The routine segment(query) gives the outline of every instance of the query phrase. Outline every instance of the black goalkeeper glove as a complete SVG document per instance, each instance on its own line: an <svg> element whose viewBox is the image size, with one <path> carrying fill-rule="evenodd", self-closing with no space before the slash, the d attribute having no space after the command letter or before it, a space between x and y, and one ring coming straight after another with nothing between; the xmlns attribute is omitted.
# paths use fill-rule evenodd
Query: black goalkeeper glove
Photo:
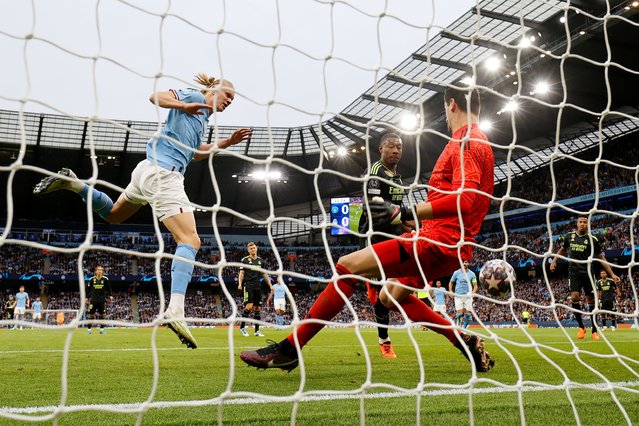
<svg viewBox="0 0 639 426"><path fill-rule="evenodd" d="M401 207L384 200L380 197L374 197L369 201L369 206L371 213L371 221L374 227L379 227L387 225L398 225L407 220L414 220L408 208L401 206Z"/></svg>

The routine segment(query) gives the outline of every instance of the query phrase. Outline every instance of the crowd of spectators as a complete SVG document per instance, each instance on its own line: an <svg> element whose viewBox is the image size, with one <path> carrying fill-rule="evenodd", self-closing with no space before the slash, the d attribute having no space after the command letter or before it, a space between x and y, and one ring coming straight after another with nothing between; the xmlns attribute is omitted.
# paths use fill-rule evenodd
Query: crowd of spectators
<svg viewBox="0 0 639 426"><path fill-rule="evenodd" d="M596 192L595 181L595 165L585 163L572 159L564 159L554 164L554 186L549 167L545 167L527 174L525 179L512 179L511 184L510 196L520 198L539 203L548 203L554 188L556 192L555 200L566 199ZM598 190L603 191L612 188L636 184L635 176L637 163L639 165L639 153L635 148L636 141L630 140L606 146L605 159L610 162L598 162L597 173ZM508 210L524 207L530 205L509 200L504 207ZM587 161L595 161L597 152L590 151L577 157ZM500 197L506 193L506 183L495 187L494 195ZM497 206L493 206L492 212L498 211ZM631 168L620 167L621 164Z"/></svg>
<svg viewBox="0 0 639 426"><path fill-rule="evenodd" d="M155 256L159 251L158 235L152 233L95 231L88 240L86 232L72 231L62 232L49 229L34 230L10 230L7 239L46 244L46 250L16 243L0 245L0 274L48 274L73 277L80 272L90 277L96 265L104 265L107 276L141 276L156 275L158 264ZM595 188L595 166L571 159L556 162L554 169L554 185L549 166L527 174L525 179L513 179L509 196L547 204L554 189L556 201L621 186L636 184L636 166L639 162L639 150L634 149L633 141L606 147L606 162L598 162L596 177L599 188ZM505 232L487 232L477 237L478 246L474 250L473 265L478 266L493 258L503 258L515 265L556 252L563 236L576 227L574 220L553 224L551 230L544 224L532 227L523 227L521 222L514 221L520 229L509 229ZM549 283L533 278L520 281L515 288L516 303L504 304L478 298L475 304L476 315L483 321L497 322L512 321L525 307L537 321L569 320L573 313L562 308L550 309L551 295L555 295L555 303L564 303L568 290L566 278L552 278ZM353 251L354 247L336 243L326 247L295 241L275 248L258 241L258 254L264 261L266 269L274 271L280 269L305 275L309 280L320 277L329 278L334 274L333 266L341 256ZM239 268L228 263L238 264L247 253L245 242L222 241L218 246L214 235L202 235L202 246L196 260L211 267L195 266L193 277L222 276L233 292L236 304L241 308L242 304L234 289ZM127 321L151 322L158 316L160 304L157 292L141 292L134 296L126 292L117 292L107 307L107 318ZM604 249L630 249L638 246L638 226L622 216L601 214L591 219L590 226L595 236L599 238ZM227 319L231 312L231 304L223 293L219 295L198 290L186 296L187 317L213 319ZM78 309L80 305L78 292L54 292L48 296L47 309ZM357 291L350 301L360 320L374 321L374 315L363 291ZM629 313L636 311L635 293L626 281L619 307L622 312ZM304 317L316 296L313 291L294 293L299 316ZM163 241L162 253L174 253L175 243L166 232L160 236ZM159 272L164 276L170 275L171 259L165 255L159 260ZM352 315L346 307L334 321L352 322ZM274 322L272 306L264 306L263 321ZM527 205L509 200L506 211ZM504 194L506 185L498 185L494 191L497 198ZM115 247L140 253L136 255L113 251ZM79 246L88 241L92 244L90 250L80 251ZM391 321L402 321L400 314L392 313ZM582 159L593 161L591 152L581 155ZM285 319L290 322L292 311L289 307ZM61 248L73 250L67 253L61 252ZM132 300L138 302L136 312ZM625 169L622 164L634 167Z"/></svg>
<svg viewBox="0 0 639 426"><path fill-rule="evenodd" d="M512 299L495 299L488 296L480 287L479 294L474 300L475 319L487 323L498 323L513 322L517 319L521 320L521 312L525 309L530 313L532 322L565 322L574 320L573 312L559 305L570 306L566 299L569 293L568 281L566 277L550 278L548 283L538 278L528 278L519 280L515 285ZM116 292L106 302L106 319L130 322L135 322L135 316L132 299L137 300L137 312L140 323L150 323L160 314L160 304L157 292L141 291L135 295L125 292ZM237 325L225 321L232 315L232 306L224 293L214 294L210 291L196 290L187 293L185 317L219 321L195 321L191 325ZM375 323L374 309L366 296L365 288L362 284L356 291L342 311L332 321L346 324L355 321L350 307L355 311L360 322ZM617 309L620 313L632 315L637 313L636 297L639 287L639 271L633 275L634 291L628 277L622 275L621 297L617 301ZM49 310L78 310L80 306L80 297L78 292L70 291L50 291L45 308ZM298 318L304 318L315 300L319 290L297 291L293 288L293 296ZM263 303L261 321L274 324L275 318L272 304ZM230 289L240 317L243 305L242 298L235 290ZM405 322L401 314L391 311L391 324L401 324ZM294 315L293 307L288 300L285 321L289 325ZM454 317L453 295L447 295L447 313ZM9 293L1 293L0 301L2 307ZM50 324L55 324L55 316L48 319ZM588 307L584 304L581 309L588 312ZM68 314L69 319L76 314Z"/></svg>
<svg viewBox="0 0 639 426"><path fill-rule="evenodd" d="M508 233L508 242L506 246L506 240L503 233L484 235L478 236L477 241L482 247L475 248L473 260L476 264L482 264L486 261L493 258L503 258L504 248L506 255L505 259L512 264L517 265L526 260L540 257L549 252L556 253L562 241L562 238L576 227L575 220L552 226L552 245L549 240L551 236L546 225L542 225L524 230L514 230ZM591 220L591 228L593 235L598 238L603 249L618 249L631 248L630 219L624 219L614 215L603 217ZM639 248L639 241L637 237L638 228L636 224L633 228L634 246ZM485 248L500 249L502 250L494 252ZM533 253L529 253L521 249L521 247Z"/></svg>

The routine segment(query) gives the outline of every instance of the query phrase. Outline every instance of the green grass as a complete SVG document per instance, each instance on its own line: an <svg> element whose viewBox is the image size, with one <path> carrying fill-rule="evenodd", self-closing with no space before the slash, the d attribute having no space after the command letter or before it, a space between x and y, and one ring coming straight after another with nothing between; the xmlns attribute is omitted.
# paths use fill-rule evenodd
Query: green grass
<svg viewBox="0 0 639 426"><path fill-rule="evenodd" d="M534 341L549 346L539 350L559 367L554 366L532 347L521 347L507 341L530 344L530 339L519 329L496 330L504 349L489 339L486 346L496 361L495 368L472 384L475 389L488 388L483 392L470 393L459 389L468 385L472 375L470 364L442 337L431 331L412 330L424 365L424 379L421 383L418 356L406 330L392 330L391 335L399 358L395 360L382 359L377 351L375 329L362 329L372 367L368 382L365 352L352 329L328 329L321 332L304 351L306 377L302 391L310 392L331 390L353 393L369 383L368 394L397 392L397 387L407 391L422 388L426 393L419 397L384 395L375 398L335 399L304 401L294 405L291 401L259 403L236 400L254 393L275 396L291 396L301 389L301 368L288 374L279 370L258 371L242 364L237 355L241 350L265 345L265 338L243 337L233 330L235 348L229 352L229 329L194 329L200 348L196 350L182 349L176 337L166 329L157 330L159 373L158 385L153 401L199 401L199 405L190 407L152 408L142 418L142 424L217 424L218 415L228 425L288 425L295 409L297 425L326 425L359 424L362 415L368 425L416 424L418 413L422 424L468 424L471 420L471 404L475 423L479 425L519 424L521 420L519 397L523 402L523 414L528 425L577 424L569 396L583 425L627 423L612 396L618 399L633 424L639 424L639 332L628 329L605 334L610 342L576 341L572 329L568 338L557 329L527 329ZM152 329L113 329L106 335L87 335L83 329L73 332L68 357L68 394L65 406L136 403L148 399L153 389ZM61 378L64 344L70 333L65 331L1 329L0 334L0 377L4 378L0 393L0 407L42 407L59 405L62 391ZM584 389L507 392L494 392L499 385L536 384L561 385L565 380L562 371L573 382L584 384L604 383L599 373L612 382L632 382L613 391ZM63 413L58 418L60 424L134 424L138 414L109 413L102 409ZM588 370L571 352L574 348L598 354L613 354L613 350L632 359L623 365L618 358L601 358L581 351L578 357L595 371ZM228 391L230 403L222 405L205 402ZM265 329L268 339L281 340L287 332ZM5 415L0 415L0 424L16 424ZM49 411L29 416L46 416Z"/></svg>

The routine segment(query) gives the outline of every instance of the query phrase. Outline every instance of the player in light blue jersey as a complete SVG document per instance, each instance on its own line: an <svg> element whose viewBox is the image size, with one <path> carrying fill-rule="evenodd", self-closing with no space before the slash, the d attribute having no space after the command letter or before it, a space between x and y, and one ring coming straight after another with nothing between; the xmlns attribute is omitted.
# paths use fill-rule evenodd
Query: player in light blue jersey
<svg viewBox="0 0 639 426"><path fill-rule="evenodd" d="M431 297L434 301L433 310L438 313L443 317L445 317L446 309L446 296L447 296L445 288L443 288L440 280L437 280L434 288L430 290Z"/></svg>
<svg viewBox="0 0 639 426"><path fill-rule="evenodd" d="M456 321L457 325L467 329L472 317L472 296L477 290L477 279L475 273L468 268L470 264L468 260L463 260L463 267L455 271L452 276L449 285L449 291L455 294L454 300L456 313Z"/></svg>
<svg viewBox="0 0 639 426"><path fill-rule="evenodd" d="M168 320L167 326L176 333L182 342L191 348L196 348L197 344L184 320L184 299L194 266L193 262L200 247L200 239L198 235L192 206L184 190L183 173L191 160L202 160L212 155L215 149L223 149L249 139L252 134L251 129L238 129L228 138L213 144L203 144L202 139L211 112L223 112L231 103L236 95L232 83L225 80L218 80L200 72L195 78L196 82L203 86L201 90L190 88L153 93L149 99L154 105L171 110L159 137L150 139L147 146L147 158L139 163L132 173L130 183L115 203L105 194L79 180L71 170L63 169L56 175L45 178L33 189L36 196L63 189L79 193L85 202L90 198L92 209L109 223L119 223L130 217L143 205L151 203L154 213L172 234L176 241L177 247L171 270L172 281L170 302L165 316Z"/></svg>
<svg viewBox="0 0 639 426"><path fill-rule="evenodd" d="M21 320L25 319L26 313L26 309L28 309L30 304L29 294L25 292L24 286L19 286L19 292L15 295L16 303L14 310L14 318L17 320ZM21 329L24 327L20 326L19 328Z"/></svg>
<svg viewBox="0 0 639 426"><path fill-rule="evenodd" d="M42 321L42 310L43 306L42 301L41 302L39 295L33 303L32 302L33 316L33 321L37 323L38 323Z"/></svg>
<svg viewBox="0 0 639 426"><path fill-rule="evenodd" d="M284 317L286 301L286 291L287 287L284 283L281 277L279 277L277 282L273 286L273 294L274 308L276 315L276 326L284 326ZM267 306L270 302L271 294L267 301Z"/></svg>

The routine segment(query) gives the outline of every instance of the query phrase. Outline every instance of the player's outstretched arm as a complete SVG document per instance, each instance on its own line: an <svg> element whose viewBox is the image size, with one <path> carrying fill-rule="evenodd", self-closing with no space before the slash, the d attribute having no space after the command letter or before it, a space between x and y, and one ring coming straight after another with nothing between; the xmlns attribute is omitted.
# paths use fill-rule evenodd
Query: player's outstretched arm
<svg viewBox="0 0 639 426"><path fill-rule="evenodd" d="M252 135L252 129L246 128L242 128L237 130L228 138L223 140L216 144L202 144L199 149L194 156L194 160L202 160L208 158L213 152L213 148L224 149L229 147L240 143L244 141L249 140Z"/></svg>
<svg viewBox="0 0 639 426"><path fill-rule="evenodd" d="M161 107L169 109L176 109L192 115L202 115L204 110L208 109L211 112L213 108L209 105L204 103L188 103L178 100L173 91L161 91L153 94L149 97L149 101L155 105L156 104Z"/></svg>

